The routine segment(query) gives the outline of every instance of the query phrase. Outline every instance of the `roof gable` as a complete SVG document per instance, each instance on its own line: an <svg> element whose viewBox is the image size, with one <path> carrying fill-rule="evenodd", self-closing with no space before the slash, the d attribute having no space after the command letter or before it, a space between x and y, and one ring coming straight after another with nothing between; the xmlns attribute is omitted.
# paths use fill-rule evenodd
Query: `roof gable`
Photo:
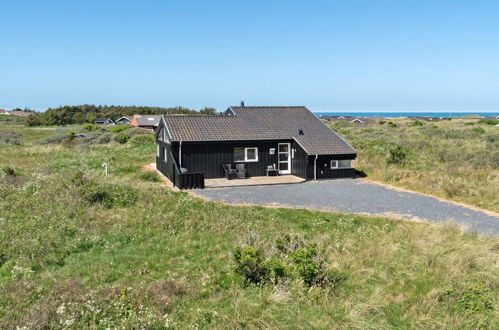
<svg viewBox="0 0 499 330"><path fill-rule="evenodd" d="M270 107L258 107L232 106L222 115L167 115L163 117L166 126L171 134L172 141L216 141L239 140L276 140L293 139L297 141L307 153L312 155L335 154L353 154L357 151L346 142L304 106Z"/></svg>

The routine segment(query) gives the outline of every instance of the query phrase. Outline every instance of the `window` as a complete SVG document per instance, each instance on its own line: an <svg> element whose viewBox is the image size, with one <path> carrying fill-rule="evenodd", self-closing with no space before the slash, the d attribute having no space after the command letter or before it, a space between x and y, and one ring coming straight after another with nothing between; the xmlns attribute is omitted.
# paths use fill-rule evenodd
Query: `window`
<svg viewBox="0 0 499 330"><path fill-rule="evenodd" d="M160 157L160 146L161 145L157 144L157 157Z"/></svg>
<svg viewBox="0 0 499 330"><path fill-rule="evenodd" d="M331 160L330 163L330 167L331 169L346 168L352 168L352 161L350 160Z"/></svg>
<svg viewBox="0 0 499 330"><path fill-rule="evenodd" d="M163 151L164 153L163 158L166 163L168 160L167 153L167 149L165 146Z"/></svg>
<svg viewBox="0 0 499 330"><path fill-rule="evenodd" d="M245 148L239 147L237 147L233 149L234 158L234 162L257 162L258 160L258 148L254 147Z"/></svg>
<svg viewBox="0 0 499 330"><path fill-rule="evenodd" d="M351 160L339 160L339 168L351 168L352 166Z"/></svg>

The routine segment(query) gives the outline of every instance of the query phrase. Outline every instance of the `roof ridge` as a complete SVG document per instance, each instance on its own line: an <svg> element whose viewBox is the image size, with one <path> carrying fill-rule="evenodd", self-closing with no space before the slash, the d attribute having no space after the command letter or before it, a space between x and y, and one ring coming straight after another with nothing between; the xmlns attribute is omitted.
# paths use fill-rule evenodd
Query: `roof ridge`
<svg viewBox="0 0 499 330"><path fill-rule="evenodd" d="M222 115L224 114L217 115L199 114L164 114L161 116L166 117L201 117L205 118L212 117L218 118L222 117L225 118L229 117L233 117L235 116L227 115Z"/></svg>
<svg viewBox="0 0 499 330"><path fill-rule="evenodd" d="M297 105L293 106L230 106L230 108L306 108L306 106L302 105Z"/></svg>

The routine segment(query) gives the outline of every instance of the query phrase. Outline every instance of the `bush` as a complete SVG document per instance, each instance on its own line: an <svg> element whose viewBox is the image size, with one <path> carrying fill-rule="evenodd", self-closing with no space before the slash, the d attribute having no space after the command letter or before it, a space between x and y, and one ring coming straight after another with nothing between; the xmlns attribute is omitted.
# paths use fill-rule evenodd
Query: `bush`
<svg viewBox="0 0 499 330"><path fill-rule="evenodd" d="M397 125L391 121L389 121L388 124L390 127L395 128L397 127Z"/></svg>
<svg viewBox="0 0 499 330"><path fill-rule="evenodd" d="M147 171L139 174L138 177L139 179L150 182L159 182L161 181L160 177L157 172L153 171Z"/></svg>
<svg viewBox="0 0 499 330"><path fill-rule="evenodd" d="M68 131L67 134L69 140L71 141L75 139L76 137L76 133L73 131Z"/></svg>
<svg viewBox="0 0 499 330"><path fill-rule="evenodd" d="M114 141L119 142L117 143L123 144L127 143L130 138L130 136L126 133L119 133L114 139Z"/></svg>
<svg viewBox="0 0 499 330"><path fill-rule="evenodd" d="M155 138L153 134L149 134L145 135L138 135L131 137L130 142L131 145L136 145L134 146L141 145L154 144L155 142Z"/></svg>
<svg viewBox="0 0 499 330"><path fill-rule="evenodd" d="M135 204L138 198L138 194L136 190L128 186L117 184L104 183L100 182L95 178L88 178L82 171L78 171L69 179L69 183L77 194L86 201L92 204L102 204L105 208L120 207L127 207Z"/></svg>
<svg viewBox="0 0 499 330"><path fill-rule="evenodd" d="M111 133L104 133L95 139L95 143L100 144L106 144L110 142L111 142L112 138L113 138L113 134Z"/></svg>
<svg viewBox="0 0 499 330"><path fill-rule="evenodd" d="M91 132L91 131L95 131L99 129L99 126L95 125L96 124L87 123L83 125L83 128L88 131Z"/></svg>
<svg viewBox="0 0 499 330"><path fill-rule="evenodd" d="M403 164L405 161L407 156L406 154L406 150L401 146L399 145L394 148L389 150L390 155L386 162L389 164Z"/></svg>
<svg viewBox="0 0 499 330"><path fill-rule="evenodd" d="M424 124L422 121L418 120L414 121L408 126L423 126Z"/></svg>
<svg viewBox="0 0 499 330"><path fill-rule="evenodd" d="M385 120L381 120L378 122L380 125L383 125L387 122Z"/></svg>
<svg viewBox="0 0 499 330"><path fill-rule="evenodd" d="M109 126L109 128L108 128L111 132L116 134L122 132L131 128L133 127L130 125L121 125L119 126Z"/></svg>
<svg viewBox="0 0 499 330"><path fill-rule="evenodd" d="M482 119L478 121L479 124L494 125L495 125L499 124L499 120L491 119Z"/></svg>
<svg viewBox="0 0 499 330"><path fill-rule="evenodd" d="M2 170L7 176L16 176L16 172L15 172L14 168L13 168L9 166L4 166L3 165Z"/></svg>
<svg viewBox="0 0 499 330"><path fill-rule="evenodd" d="M254 246L240 247L235 248L233 252L236 267L235 271L243 277L245 283L257 284L262 285L270 282L274 285L287 280L299 280L307 286L336 286L347 278L346 274L335 270L331 270L327 269L325 259L320 255L316 244L305 244L303 241L296 238L292 241L289 235L284 235L284 237L276 239L276 248L271 250L276 252L268 259L266 260L262 249ZM320 250L322 254L325 250Z"/></svg>
<svg viewBox="0 0 499 330"><path fill-rule="evenodd" d="M234 249L233 253L234 259L236 263L236 272L244 278L245 282L255 284L261 284L268 280L269 276L269 272L267 266L264 262L264 255L262 250L255 247L249 246L247 247L238 247Z"/></svg>
<svg viewBox="0 0 499 330"><path fill-rule="evenodd" d="M485 131L482 127L473 127L471 131L478 134L482 134L486 132Z"/></svg>

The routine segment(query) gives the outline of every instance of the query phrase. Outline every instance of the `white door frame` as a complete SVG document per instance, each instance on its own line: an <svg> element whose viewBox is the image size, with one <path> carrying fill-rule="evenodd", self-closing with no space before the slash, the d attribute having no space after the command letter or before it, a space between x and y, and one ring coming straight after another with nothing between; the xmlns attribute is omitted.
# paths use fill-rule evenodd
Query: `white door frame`
<svg viewBox="0 0 499 330"><path fill-rule="evenodd" d="M278 143L277 154L278 152L278 164L279 174L291 174L291 143ZM281 163L288 163L288 170L280 170L279 164ZM287 145L287 152L280 152L280 148L278 147L281 145ZM287 154L287 161L282 161L280 160L281 154Z"/></svg>

